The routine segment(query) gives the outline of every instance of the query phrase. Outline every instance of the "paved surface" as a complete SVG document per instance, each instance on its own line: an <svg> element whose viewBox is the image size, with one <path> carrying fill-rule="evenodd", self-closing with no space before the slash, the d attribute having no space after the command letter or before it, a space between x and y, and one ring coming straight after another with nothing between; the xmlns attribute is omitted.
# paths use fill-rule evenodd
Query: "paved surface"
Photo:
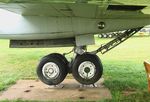
<svg viewBox="0 0 150 102"><path fill-rule="evenodd" d="M83 100L94 101L106 99L111 99L111 95L109 90L102 85L103 83L103 79L101 79L97 84L96 82L97 87L93 88L90 86L85 86L83 87L73 79L66 79L60 86L56 87L51 87L46 85L39 81L31 80L19 80L16 84L12 86L6 91L1 94L0 95L0 100L6 100L4 99L13 100L19 99L24 100L30 100L47 101L49 100L54 101L63 101L68 100L66 101L73 100Z"/></svg>

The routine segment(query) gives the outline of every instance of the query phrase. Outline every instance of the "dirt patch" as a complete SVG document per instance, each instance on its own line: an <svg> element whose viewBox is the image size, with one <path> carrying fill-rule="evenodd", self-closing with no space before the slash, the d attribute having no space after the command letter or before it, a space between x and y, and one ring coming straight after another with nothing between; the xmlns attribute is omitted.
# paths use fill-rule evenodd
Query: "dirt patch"
<svg viewBox="0 0 150 102"><path fill-rule="evenodd" d="M87 86L85 87L80 87L82 86L73 79L66 79L61 85L56 87L52 86L48 86L39 81L31 80L20 80L14 85L0 95L0 100L6 100L4 99L11 100L16 100L18 99L27 100L48 101L61 101L78 100L82 100L95 101L107 99L111 99L111 95L109 90L102 85L104 80L102 79L95 85L98 87L92 88Z"/></svg>

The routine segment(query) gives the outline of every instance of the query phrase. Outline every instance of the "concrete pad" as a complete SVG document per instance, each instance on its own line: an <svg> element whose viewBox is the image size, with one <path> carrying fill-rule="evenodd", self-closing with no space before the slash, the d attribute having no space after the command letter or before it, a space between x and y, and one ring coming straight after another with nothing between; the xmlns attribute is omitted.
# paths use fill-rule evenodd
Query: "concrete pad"
<svg viewBox="0 0 150 102"><path fill-rule="evenodd" d="M107 99L111 99L111 94L109 90L102 85L103 83L103 79L102 79L96 83L96 86L98 87L92 88L86 86L82 87L80 87L82 86L73 79L67 79L62 83L61 87L54 87L48 86L39 81L31 80L19 80L16 84L12 86L6 91L1 94L0 95L0 100L15 100L19 99L23 100L27 100L48 101L61 101L78 100L83 100L94 101Z"/></svg>

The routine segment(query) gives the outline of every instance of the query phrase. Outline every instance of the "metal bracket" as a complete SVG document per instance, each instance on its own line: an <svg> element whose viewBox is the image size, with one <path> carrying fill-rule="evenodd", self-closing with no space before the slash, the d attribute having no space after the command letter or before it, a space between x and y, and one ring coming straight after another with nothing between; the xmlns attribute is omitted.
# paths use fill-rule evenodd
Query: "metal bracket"
<svg viewBox="0 0 150 102"><path fill-rule="evenodd" d="M77 46L76 48L75 46L74 52L80 55L81 55L87 51L86 46Z"/></svg>

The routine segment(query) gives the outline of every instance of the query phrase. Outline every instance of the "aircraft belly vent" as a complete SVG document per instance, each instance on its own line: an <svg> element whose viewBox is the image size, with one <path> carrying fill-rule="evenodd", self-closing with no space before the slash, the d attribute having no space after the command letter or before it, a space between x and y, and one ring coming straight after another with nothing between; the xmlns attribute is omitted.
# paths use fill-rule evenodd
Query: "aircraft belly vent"
<svg viewBox="0 0 150 102"><path fill-rule="evenodd" d="M109 5L107 9L108 10L122 11L136 11L144 9L146 6L142 6L130 5Z"/></svg>
<svg viewBox="0 0 150 102"><path fill-rule="evenodd" d="M75 46L75 38L66 38L62 39L54 39L40 40L10 40L10 48L42 48L57 47L66 47Z"/></svg>

